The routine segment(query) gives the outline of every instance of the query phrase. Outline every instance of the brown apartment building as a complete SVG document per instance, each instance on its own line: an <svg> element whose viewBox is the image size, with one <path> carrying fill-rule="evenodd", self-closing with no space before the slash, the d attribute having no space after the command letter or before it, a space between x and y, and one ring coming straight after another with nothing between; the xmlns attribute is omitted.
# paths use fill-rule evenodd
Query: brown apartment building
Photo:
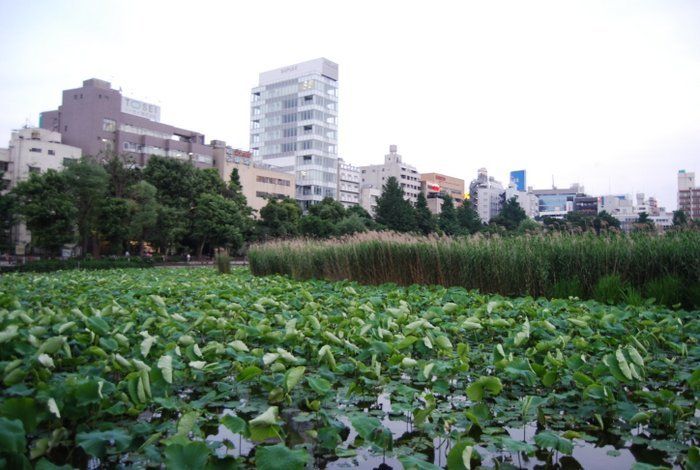
<svg viewBox="0 0 700 470"><path fill-rule="evenodd" d="M449 195L453 200L455 207L459 206L463 203L465 191L465 182L461 179L437 173L423 173L420 175L421 183L421 189L427 199L429 209L435 214L440 213L444 196Z"/></svg>

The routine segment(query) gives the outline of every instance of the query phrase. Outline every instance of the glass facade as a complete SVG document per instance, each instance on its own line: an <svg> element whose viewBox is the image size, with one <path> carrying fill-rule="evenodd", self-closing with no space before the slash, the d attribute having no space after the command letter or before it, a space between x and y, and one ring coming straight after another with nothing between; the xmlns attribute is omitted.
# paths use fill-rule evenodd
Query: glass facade
<svg viewBox="0 0 700 470"><path fill-rule="evenodd" d="M280 167L296 175L296 197L304 209L326 197L338 198L337 142L338 82L323 75L320 70L307 72L298 77L266 84L253 89L251 97L251 152L257 161Z"/></svg>

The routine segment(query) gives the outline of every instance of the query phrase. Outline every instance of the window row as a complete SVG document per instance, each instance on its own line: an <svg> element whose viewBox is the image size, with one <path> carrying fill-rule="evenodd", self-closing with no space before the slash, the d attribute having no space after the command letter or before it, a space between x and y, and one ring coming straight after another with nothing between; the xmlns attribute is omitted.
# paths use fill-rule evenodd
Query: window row
<svg viewBox="0 0 700 470"><path fill-rule="evenodd" d="M289 187L291 185L291 181L289 180L270 177L262 176L258 175L256 178L256 182L261 183L272 184Z"/></svg>

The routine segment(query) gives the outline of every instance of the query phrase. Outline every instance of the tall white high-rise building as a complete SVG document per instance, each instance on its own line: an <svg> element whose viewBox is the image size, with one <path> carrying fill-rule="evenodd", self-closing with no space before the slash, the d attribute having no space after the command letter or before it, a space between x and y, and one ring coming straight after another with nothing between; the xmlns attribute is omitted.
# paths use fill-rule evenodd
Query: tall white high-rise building
<svg viewBox="0 0 700 470"><path fill-rule="evenodd" d="M323 58L309 61L261 73L258 87L252 88L251 101L251 130L250 145L254 160L281 167L283 171L296 174L296 197L304 210L326 197L338 198L338 151L337 147L338 87L338 64Z"/></svg>

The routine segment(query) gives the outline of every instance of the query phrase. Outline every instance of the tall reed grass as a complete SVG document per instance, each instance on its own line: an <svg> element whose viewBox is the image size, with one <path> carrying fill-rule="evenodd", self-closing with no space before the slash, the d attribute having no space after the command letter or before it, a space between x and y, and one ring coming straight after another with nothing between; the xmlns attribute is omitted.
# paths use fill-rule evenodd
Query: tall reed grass
<svg viewBox="0 0 700 470"><path fill-rule="evenodd" d="M383 232L370 232L328 241L301 240L280 241L252 246L248 254L251 270L255 275L284 274L300 279L352 280L367 284L395 283L400 285L431 284L462 287L506 295L521 295L544 296L561 295L562 286L575 286L571 295L593 296L599 280L607 276L618 276L623 284L639 289L653 281L669 276L680 279L686 288L692 289L700 284L700 232L683 232L666 235L620 235L601 237L591 234L506 237L475 237L460 239L415 236Z"/></svg>

